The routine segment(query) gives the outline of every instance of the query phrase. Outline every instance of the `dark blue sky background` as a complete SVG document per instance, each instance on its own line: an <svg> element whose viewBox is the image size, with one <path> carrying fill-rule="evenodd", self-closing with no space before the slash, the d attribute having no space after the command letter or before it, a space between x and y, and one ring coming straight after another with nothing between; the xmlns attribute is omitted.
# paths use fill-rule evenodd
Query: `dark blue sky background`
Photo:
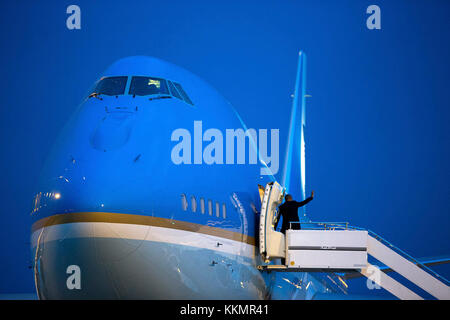
<svg viewBox="0 0 450 320"><path fill-rule="evenodd" d="M98 76L115 60L132 55L150 55L175 63L197 74L215 87L233 104L250 128L281 128L281 146L284 151L294 85L298 50L304 50L308 56L307 92L313 97L307 99L307 148L306 179L308 192L314 188L316 197L307 210L314 221L349 221L354 225L370 228L415 257L450 254L449 229L449 124L450 108L448 89L450 69L449 24L450 1L440 1L299 1L48 1L22 1L0 2L0 91L1 168L0 193L0 292L32 292L34 288L32 274L28 267L31 257L29 251L30 220L29 215L34 188L46 155L60 130ZM81 7L81 30L71 31L66 28L66 7L75 3ZM373 3L381 7L381 30L368 30L366 8ZM448 267L438 269L448 276Z"/></svg>

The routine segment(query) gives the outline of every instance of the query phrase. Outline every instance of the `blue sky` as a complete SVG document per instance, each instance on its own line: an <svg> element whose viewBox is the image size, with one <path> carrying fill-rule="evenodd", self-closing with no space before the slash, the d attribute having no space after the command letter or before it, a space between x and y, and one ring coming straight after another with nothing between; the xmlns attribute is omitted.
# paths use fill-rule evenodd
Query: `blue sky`
<svg viewBox="0 0 450 320"><path fill-rule="evenodd" d="M233 104L250 128L287 128L289 124L291 97L294 87L298 50L304 50L308 56L307 92L313 97L307 99L306 166L307 193L314 188L316 197L307 211L314 221L349 221L354 225L370 228L415 257L450 254L449 229L449 109L448 84L450 47L449 38L448 1L223 1L29 1L0 3L1 78L0 113L2 179L0 183L2 206L0 217L0 292L30 292L34 290L29 264L29 214L34 188L46 155L60 130L95 80L114 61L130 55L150 55L166 60L192 71L214 86ZM67 30L66 25L66 7L75 3L81 7L81 30ZM368 30L366 8L373 3L381 7L381 30ZM283 149L287 131L280 131ZM438 269L448 275L448 267Z"/></svg>

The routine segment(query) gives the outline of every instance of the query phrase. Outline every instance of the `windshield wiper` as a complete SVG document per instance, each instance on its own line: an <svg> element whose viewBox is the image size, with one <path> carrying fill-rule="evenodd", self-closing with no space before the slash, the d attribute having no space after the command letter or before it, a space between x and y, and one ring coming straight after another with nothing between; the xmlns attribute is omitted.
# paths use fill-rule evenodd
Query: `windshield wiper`
<svg viewBox="0 0 450 320"><path fill-rule="evenodd" d="M160 94L153 97L150 97L149 100L162 99L173 98L169 95L164 94Z"/></svg>

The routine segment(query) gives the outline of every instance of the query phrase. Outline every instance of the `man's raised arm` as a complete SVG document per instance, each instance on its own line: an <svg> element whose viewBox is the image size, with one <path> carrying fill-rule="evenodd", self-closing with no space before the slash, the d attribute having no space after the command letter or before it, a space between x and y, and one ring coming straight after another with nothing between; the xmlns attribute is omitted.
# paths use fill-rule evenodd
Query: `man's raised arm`
<svg viewBox="0 0 450 320"><path fill-rule="evenodd" d="M311 196L303 201L299 202L295 202L297 207L301 207L307 204L308 203L312 200L313 200L314 196L314 191L312 191L311 194Z"/></svg>

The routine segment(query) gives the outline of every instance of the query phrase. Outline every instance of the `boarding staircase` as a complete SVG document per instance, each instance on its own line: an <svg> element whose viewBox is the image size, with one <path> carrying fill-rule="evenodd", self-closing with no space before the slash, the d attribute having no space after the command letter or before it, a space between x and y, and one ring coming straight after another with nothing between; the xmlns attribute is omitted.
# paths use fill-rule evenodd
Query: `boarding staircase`
<svg viewBox="0 0 450 320"><path fill-rule="evenodd" d="M411 300L419 300L423 298L399 282L368 262L368 254L436 298L450 300L450 285L449 281L372 231L352 226L347 223L308 222L302 224L302 230L287 230L285 235L275 230L274 226L278 206L282 201L284 194L284 189L276 181L266 185L262 202L259 231L259 250L264 263L258 266L260 271L307 272L333 272L345 274L359 272L400 299ZM285 264L281 265L272 263L280 258L285 259Z"/></svg>

